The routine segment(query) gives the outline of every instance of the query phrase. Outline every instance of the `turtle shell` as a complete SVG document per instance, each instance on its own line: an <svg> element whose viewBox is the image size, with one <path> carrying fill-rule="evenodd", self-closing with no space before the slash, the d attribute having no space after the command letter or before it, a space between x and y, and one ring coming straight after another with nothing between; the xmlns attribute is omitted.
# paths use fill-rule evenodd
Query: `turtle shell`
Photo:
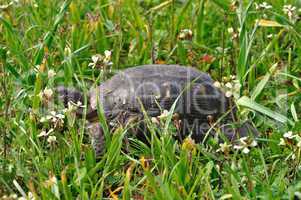
<svg viewBox="0 0 301 200"><path fill-rule="evenodd" d="M243 136L252 135L257 136L258 132L248 121L234 128L231 124L236 121L235 117L235 110L231 106L231 101L217 88L213 85L213 81L209 75L191 67L175 65L143 65L121 71L108 80L104 82L99 86L90 90L89 95L89 104L87 118L89 121L88 128L97 157L102 154L105 142L102 128L97 119L97 104L100 103L103 108L107 120L111 125L111 122L117 122L121 125L131 123L133 118L138 118L139 123L134 123L139 126L134 128L138 139L145 141L146 127L143 119L144 115L143 110L151 117L157 117L165 110L169 110L175 103L175 108L174 113L178 114L174 123L178 130L177 138L181 140L190 134L193 139L197 142L203 141L206 137L208 133L216 135L215 129L224 134L231 141ZM69 101L78 102L82 97L79 91L67 89L63 87L59 87L57 91L60 97L65 103ZM211 128L213 121L216 124L214 130ZM81 111L77 115L82 116Z"/></svg>
<svg viewBox="0 0 301 200"><path fill-rule="evenodd" d="M118 73L108 80L103 83L98 87L90 90L90 105L93 111L97 109L97 98L103 107L106 116L108 120L112 120L122 112L141 114L143 108L151 117L158 116L164 110L169 110L175 102L176 104L175 112L179 114L181 118L183 118L189 121L197 119L201 121L208 121L208 116L216 118L228 109L228 100L222 92L217 88L213 86L213 81L208 74L199 71L191 67L172 65L143 65L124 70Z"/></svg>

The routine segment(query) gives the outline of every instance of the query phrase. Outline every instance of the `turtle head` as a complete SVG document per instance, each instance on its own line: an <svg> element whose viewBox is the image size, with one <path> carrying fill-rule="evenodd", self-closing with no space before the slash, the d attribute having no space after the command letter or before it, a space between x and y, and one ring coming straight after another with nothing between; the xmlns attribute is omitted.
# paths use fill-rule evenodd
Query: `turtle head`
<svg viewBox="0 0 301 200"><path fill-rule="evenodd" d="M65 108L68 108L68 104L77 104L83 105L84 103L84 98L82 92L74 88L67 88L63 86L58 86L56 89L57 99L59 104L63 104ZM76 114L79 116L82 116L83 112L83 108L81 107L80 106L77 110Z"/></svg>

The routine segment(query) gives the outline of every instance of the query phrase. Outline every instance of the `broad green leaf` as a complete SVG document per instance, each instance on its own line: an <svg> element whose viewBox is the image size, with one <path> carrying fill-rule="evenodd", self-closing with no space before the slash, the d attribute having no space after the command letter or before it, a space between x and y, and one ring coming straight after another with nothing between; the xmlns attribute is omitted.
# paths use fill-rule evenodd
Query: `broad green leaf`
<svg viewBox="0 0 301 200"><path fill-rule="evenodd" d="M292 124L294 123L285 116L281 114L271 110L268 108L267 108L264 106L257 103L251 99L245 96L242 96L237 102L238 105L250 108L251 109L261 113L270 117L273 119L282 123L288 123Z"/></svg>

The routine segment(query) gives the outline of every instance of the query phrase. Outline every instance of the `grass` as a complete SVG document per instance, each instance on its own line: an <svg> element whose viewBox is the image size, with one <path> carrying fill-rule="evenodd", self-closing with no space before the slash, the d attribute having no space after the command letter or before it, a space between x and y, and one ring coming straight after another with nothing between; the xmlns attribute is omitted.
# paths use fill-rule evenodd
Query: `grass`
<svg viewBox="0 0 301 200"><path fill-rule="evenodd" d="M269 9L256 9L255 4L263 3L258 1L189 0L185 1L168 0L164 1L154 0L139 1L123 0L116 1L104 0L65 0L21 0L15 1L1 0L0 5L0 127L0 196L15 194L20 197L30 195L37 199L192 199L288 199L301 198L300 149L301 124L299 120L301 111L300 81L301 69L301 14L299 1L279 0L267 1L273 7ZM86 92L92 84L98 84L107 78L108 74L88 66L94 54L104 54L104 50L111 50L113 66L109 70L119 70L140 64L161 63L189 65L209 73L215 80L222 81L235 74L241 86L236 98L241 119L250 119L257 127L261 133L258 146L251 148L247 155L235 149L229 153L216 151L220 146L214 141L202 144L195 144L188 139L181 145L172 136L172 128L169 124L170 118L161 128L157 128L149 121L149 129L152 134L150 147L133 138L129 138L136 148L130 147L129 151L124 151L123 138L130 133L126 128L119 127L113 134L106 130L107 142L106 151L101 160L96 160L92 149L85 137L85 119L75 120L73 113L67 113L63 126L57 126L51 135L56 137L56 142L49 142L49 137L37 137L42 130L50 130L52 124L39 122L51 111L62 112L57 106L40 98L39 94L46 88L53 88L57 85L75 86ZM297 7L290 18L282 8L289 3ZM184 29L191 29L192 35L186 34L182 40L179 36ZM284 132L293 131L294 138L283 138ZM47 76L49 70L54 70L57 74L53 77ZM285 145L278 145L281 139L285 139ZM105 122L100 113L100 118L103 126Z"/></svg>

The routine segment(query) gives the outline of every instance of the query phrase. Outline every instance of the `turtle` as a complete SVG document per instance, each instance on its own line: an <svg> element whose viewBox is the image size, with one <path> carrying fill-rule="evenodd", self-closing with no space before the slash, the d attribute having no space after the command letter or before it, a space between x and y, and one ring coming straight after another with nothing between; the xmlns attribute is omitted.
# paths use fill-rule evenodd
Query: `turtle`
<svg viewBox="0 0 301 200"><path fill-rule="evenodd" d="M257 136L259 131L248 121L236 126L232 124L237 124L236 109L231 98L227 98L223 92L218 88L214 86L214 82L210 75L195 68L189 66L154 64L131 67L119 72L96 87L91 88L88 94L88 109L86 118L88 121L88 131L92 139L92 144L97 156L101 156L104 151L104 136L102 128L97 116L97 109L100 104L103 109L105 118L112 128L118 126L124 126L135 122L139 122L135 133L137 137L145 142L148 133L145 122L145 113L151 118L155 118L161 115L164 110L169 110L174 107L174 114L178 123L176 138L181 141L189 135L195 142L199 142L203 141L207 134L212 135L216 134L216 128L212 128L213 124L221 131L227 140L232 141L250 135ZM78 90L62 87L58 87L57 91L61 99L63 99L65 105L70 101L76 102L79 101L83 102L83 96ZM78 116L82 116L82 110L78 110Z"/></svg>

